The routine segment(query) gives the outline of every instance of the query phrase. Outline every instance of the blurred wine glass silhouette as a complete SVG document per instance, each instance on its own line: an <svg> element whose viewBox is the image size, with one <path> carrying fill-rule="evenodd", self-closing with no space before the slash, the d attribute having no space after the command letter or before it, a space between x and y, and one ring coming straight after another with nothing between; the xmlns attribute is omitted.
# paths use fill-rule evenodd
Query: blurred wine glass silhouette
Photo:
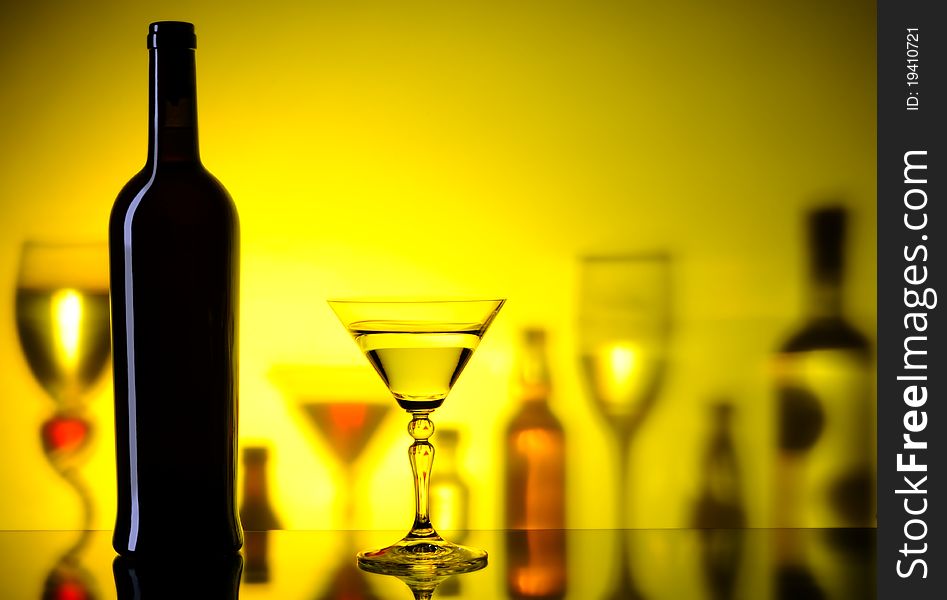
<svg viewBox="0 0 947 600"><path fill-rule="evenodd" d="M110 347L107 245L103 243L48 243L28 241L22 245L18 270L15 306L16 325L23 354L34 377L54 402L56 412L41 425L40 431L44 453L53 468L75 491L81 503L81 534L50 571L44 586L44 597L62 597L61 592L77 598L94 598L92 581L80 563L80 555L88 539L93 517L91 495L78 470L87 459L94 427L86 414L89 389L99 380L109 361Z"/></svg>
<svg viewBox="0 0 947 600"><path fill-rule="evenodd" d="M298 365L277 365L270 370L270 378L299 410L303 421L321 437L326 447L341 467L337 497L341 500L341 527L352 527L355 508L357 477L356 464L378 428L392 408L385 396L385 388L363 369L340 366Z"/></svg>
<svg viewBox="0 0 947 600"><path fill-rule="evenodd" d="M22 247L17 280L15 311L20 343L31 372L55 403L55 415L43 423L41 430L44 452L54 468L77 491L83 502L83 526L89 527L93 513L88 493L77 472L92 436L92 424L85 415L88 389L99 379L108 363L110 352L107 248L105 244L43 243L28 240Z"/></svg>
<svg viewBox="0 0 947 600"><path fill-rule="evenodd" d="M616 519L619 529L627 525L628 499L627 468L631 443L656 401L666 370L670 328L670 257L663 253L582 257L580 261L577 344L585 379L595 407L611 431L616 443ZM628 550L625 536L620 536L620 575L614 598L633 598L641 596L634 588L628 566Z"/></svg>

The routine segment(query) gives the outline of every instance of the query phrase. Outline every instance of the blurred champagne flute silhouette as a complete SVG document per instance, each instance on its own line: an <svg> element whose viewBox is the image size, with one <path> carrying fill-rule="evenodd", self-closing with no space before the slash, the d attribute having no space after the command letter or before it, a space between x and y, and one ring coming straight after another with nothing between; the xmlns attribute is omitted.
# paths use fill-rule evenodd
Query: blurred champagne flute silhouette
<svg viewBox="0 0 947 600"><path fill-rule="evenodd" d="M389 389L397 403L411 415L408 432L414 440L408 454L414 476L415 500L415 517L410 532L401 540L385 548L358 553L357 562L362 569L376 573L411 577L413 581L423 580L432 583L431 589L412 588L417 597L430 597L436 580L448 575L473 571L487 566L486 551L447 542L436 532L429 518L429 484L435 449L428 440L435 432L429 414L442 404L505 301L501 300L409 301L330 300L329 304Z"/></svg>
<svg viewBox="0 0 947 600"><path fill-rule="evenodd" d="M616 520L619 530L627 525L629 499L627 473L631 444L657 399L666 371L670 327L670 258L666 253L649 254L585 256L580 260L577 344L585 379L595 406L614 436L616 443ZM614 597L629 598L638 597L628 569L627 542L622 534L620 545L620 578Z"/></svg>
<svg viewBox="0 0 947 600"><path fill-rule="evenodd" d="M44 597L62 597L61 593L81 592L92 598L95 585L80 563L80 555L92 527L93 507L90 493L78 470L86 459L93 432L93 426L86 414L89 389L100 379L109 361L110 347L107 245L103 243L48 243L28 240L22 245L18 270L15 309L17 329L21 348L33 376L55 403L55 413L41 425L42 448L52 467L75 491L81 503L81 533L77 541L63 554L49 573L44 586Z"/></svg>
<svg viewBox="0 0 947 600"><path fill-rule="evenodd" d="M92 435L92 425L85 415L88 389L99 379L108 363L110 352L107 245L94 243L45 243L29 241L22 245L16 289L16 323L22 350L33 375L56 404L56 413L43 424L41 431L44 451L51 464L78 493L83 503L83 528L88 528L92 518L92 508L88 492L77 473Z"/></svg>
<svg viewBox="0 0 947 600"><path fill-rule="evenodd" d="M270 377L290 401L298 407L303 420L322 440L341 468L336 497L341 501L341 528L352 528L354 523L357 477L356 465L377 429L391 409L390 402L385 401L383 388L361 369L342 366L312 365L277 365L270 372Z"/></svg>

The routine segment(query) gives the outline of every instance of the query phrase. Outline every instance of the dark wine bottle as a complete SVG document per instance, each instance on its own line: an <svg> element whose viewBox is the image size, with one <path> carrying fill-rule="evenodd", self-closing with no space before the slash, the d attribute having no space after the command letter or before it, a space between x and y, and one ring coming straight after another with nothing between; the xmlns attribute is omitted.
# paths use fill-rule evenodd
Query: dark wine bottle
<svg viewBox="0 0 947 600"><path fill-rule="evenodd" d="M203 167L198 152L195 69L196 37L192 23L158 22L150 25L147 43L150 58L149 151L145 167L124 186L113 205L109 226L111 316L113 344L118 504L113 546L121 555L142 556L183 548L203 554L233 554L244 542L236 507L238 265L239 237L236 208L223 186Z"/></svg>

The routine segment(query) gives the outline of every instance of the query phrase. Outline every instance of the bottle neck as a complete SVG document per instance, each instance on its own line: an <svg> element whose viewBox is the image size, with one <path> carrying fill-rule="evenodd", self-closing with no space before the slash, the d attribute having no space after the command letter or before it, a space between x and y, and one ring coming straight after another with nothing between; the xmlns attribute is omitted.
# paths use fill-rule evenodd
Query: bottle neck
<svg viewBox="0 0 947 600"><path fill-rule="evenodd" d="M268 504L266 474L263 463L254 463L252 464L245 464L246 470L244 482L244 494L245 502L251 502L263 504Z"/></svg>
<svg viewBox="0 0 947 600"><path fill-rule="evenodd" d="M810 283L808 294L808 313L810 319L833 319L842 317L842 291L841 278L837 276L829 277L816 275Z"/></svg>
<svg viewBox="0 0 947 600"><path fill-rule="evenodd" d="M457 448L455 444L451 444L445 445L443 444L437 449L438 453L439 469L443 475L454 474L458 471L457 456Z"/></svg>
<svg viewBox="0 0 947 600"><path fill-rule="evenodd" d="M526 405L546 405L551 391L551 383L544 345L535 341L529 341L523 350L518 367L518 394L521 402Z"/></svg>
<svg viewBox="0 0 947 600"><path fill-rule="evenodd" d="M153 166L169 163L200 163L197 124L195 55L194 49L172 47L149 50L150 77L149 94L149 152L148 163Z"/></svg>

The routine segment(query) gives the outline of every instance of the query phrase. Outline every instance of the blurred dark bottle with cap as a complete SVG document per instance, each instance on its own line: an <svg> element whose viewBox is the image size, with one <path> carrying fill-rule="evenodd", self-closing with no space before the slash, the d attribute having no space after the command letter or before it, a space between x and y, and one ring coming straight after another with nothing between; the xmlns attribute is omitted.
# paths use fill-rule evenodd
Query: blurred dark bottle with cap
<svg viewBox="0 0 947 600"><path fill-rule="evenodd" d="M566 555L565 438L562 424L551 411L548 402L551 392L545 330L533 328L525 330L517 368L515 386L520 406L507 428L505 453L506 475L505 527L507 531L507 585L510 596L517 599L562 599L566 592Z"/></svg>
<svg viewBox="0 0 947 600"><path fill-rule="evenodd" d="M773 537L773 579L775 599L873 598L871 568L873 531L866 529L875 526L875 422L876 404L873 383L873 352L868 338L848 321L844 313L846 231L850 215L843 207L827 205L810 211L807 222L807 242L809 247L807 319L780 347L775 360L777 435L777 454L775 471Z"/></svg>
<svg viewBox="0 0 947 600"><path fill-rule="evenodd" d="M196 37L192 23L158 22L149 26L149 148L144 168L124 186L113 205L109 226L110 279L118 497L113 546L122 556L156 555L185 548L195 556L234 554L244 542L236 508L237 377L238 271L239 236L236 208L226 190L202 165L198 150L195 60Z"/></svg>
<svg viewBox="0 0 947 600"><path fill-rule="evenodd" d="M244 549L246 563L243 576L246 583L267 583L270 578L268 551L269 531L282 528L271 502L267 477L269 450L263 446L248 446L243 449L243 496L239 511L240 519L244 529L245 542Z"/></svg>
<svg viewBox="0 0 947 600"><path fill-rule="evenodd" d="M872 352L867 338L846 320L843 312L847 211L840 206L827 206L812 211L808 216L808 243L810 250L807 315L804 324L781 345L774 362L777 402L777 451L774 526L779 527L870 527L874 525L875 442L874 437L875 404L871 378Z"/></svg>

